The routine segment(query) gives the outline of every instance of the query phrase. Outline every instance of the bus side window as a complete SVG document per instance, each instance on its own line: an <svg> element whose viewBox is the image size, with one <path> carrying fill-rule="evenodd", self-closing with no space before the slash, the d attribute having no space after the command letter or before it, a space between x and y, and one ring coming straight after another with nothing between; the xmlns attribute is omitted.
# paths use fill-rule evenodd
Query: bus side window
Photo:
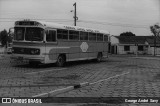
<svg viewBox="0 0 160 106"><path fill-rule="evenodd" d="M79 32L77 31L70 30L69 33L69 39L72 40L79 40Z"/></svg>
<svg viewBox="0 0 160 106"><path fill-rule="evenodd" d="M96 33L91 33L90 31L89 36L89 41L96 41Z"/></svg>
<svg viewBox="0 0 160 106"><path fill-rule="evenodd" d="M61 29L57 29L57 39L68 40L68 30Z"/></svg>
<svg viewBox="0 0 160 106"><path fill-rule="evenodd" d="M104 41L108 41L108 35L104 35Z"/></svg>
<svg viewBox="0 0 160 106"><path fill-rule="evenodd" d="M103 41L103 34L97 33L97 41Z"/></svg>
<svg viewBox="0 0 160 106"><path fill-rule="evenodd" d="M80 40L88 40L88 32L82 32L81 30L80 35Z"/></svg>
<svg viewBox="0 0 160 106"><path fill-rule="evenodd" d="M46 37L46 41L49 42L55 42L56 40L56 31L54 30L49 30L48 32L47 30Z"/></svg>

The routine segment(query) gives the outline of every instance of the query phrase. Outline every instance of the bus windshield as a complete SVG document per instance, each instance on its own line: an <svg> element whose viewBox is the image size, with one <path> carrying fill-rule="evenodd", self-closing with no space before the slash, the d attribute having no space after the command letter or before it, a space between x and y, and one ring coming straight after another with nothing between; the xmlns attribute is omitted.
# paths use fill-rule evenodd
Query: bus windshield
<svg viewBox="0 0 160 106"><path fill-rule="evenodd" d="M34 27L30 28L28 27L26 28L25 39L27 41L42 41L43 40L44 30L40 28L32 28Z"/></svg>
<svg viewBox="0 0 160 106"><path fill-rule="evenodd" d="M29 27L24 28L26 27L15 27L15 33L14 40L19 40L34 41L43 41L44 29L41 28Z"/></svg>
<svg viewBox="0 0 160 106"><path fill-rule="evenodd" d="M15 27L15 31L14 40L24 40L24 36L25 28L23 27Z"/></svg>

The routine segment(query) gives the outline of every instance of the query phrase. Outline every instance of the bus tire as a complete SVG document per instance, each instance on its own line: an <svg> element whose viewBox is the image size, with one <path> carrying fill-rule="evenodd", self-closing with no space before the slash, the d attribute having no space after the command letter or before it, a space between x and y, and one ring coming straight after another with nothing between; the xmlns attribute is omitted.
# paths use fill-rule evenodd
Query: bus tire
<svg viewBox="0 0 160 106"><path fill-rule="evenodd" d="M101 62L102 60L103 55L102 54L100 51L97 56L97 62Z"/></svg>
<svg viewBox="0 0 160 106"><path fill-rule="evenodd" d="M57 59L57 62L56 63L58 67L63 67L66 61L65 55L59 55Z"/></svg>

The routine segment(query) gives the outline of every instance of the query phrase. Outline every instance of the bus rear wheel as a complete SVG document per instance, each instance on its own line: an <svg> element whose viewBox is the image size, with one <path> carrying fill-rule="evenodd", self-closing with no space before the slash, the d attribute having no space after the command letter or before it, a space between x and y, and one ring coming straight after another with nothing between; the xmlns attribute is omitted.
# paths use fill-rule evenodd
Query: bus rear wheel
<svg viewBox="0 0 160 106"><path fill-rule="evenodd" d="M97 56L97 62L101 62L102 60L103 55L102 54L100 51Z"/></svg>
<svg viewBox="0 0 160 106"><path fill-rule="evenodd" d="M57 63L56 61L58 67L63 67L66 61L65 56L63 55L59 55L57 59Z"/></svg>

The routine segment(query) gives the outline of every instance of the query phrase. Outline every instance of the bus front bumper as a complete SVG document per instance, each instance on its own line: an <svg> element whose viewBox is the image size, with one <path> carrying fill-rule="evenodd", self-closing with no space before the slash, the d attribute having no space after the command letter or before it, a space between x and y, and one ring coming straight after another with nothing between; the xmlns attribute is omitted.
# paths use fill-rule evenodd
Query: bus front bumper
<svg viewBox="0 0 160 106"><path fill-rule="evenodd" d="M29 56L19 55L15 54L17 55L14 54L10 56L11 59L19 61L34 61L44 63L45 58L43 57L39 57Z"/></svg>

